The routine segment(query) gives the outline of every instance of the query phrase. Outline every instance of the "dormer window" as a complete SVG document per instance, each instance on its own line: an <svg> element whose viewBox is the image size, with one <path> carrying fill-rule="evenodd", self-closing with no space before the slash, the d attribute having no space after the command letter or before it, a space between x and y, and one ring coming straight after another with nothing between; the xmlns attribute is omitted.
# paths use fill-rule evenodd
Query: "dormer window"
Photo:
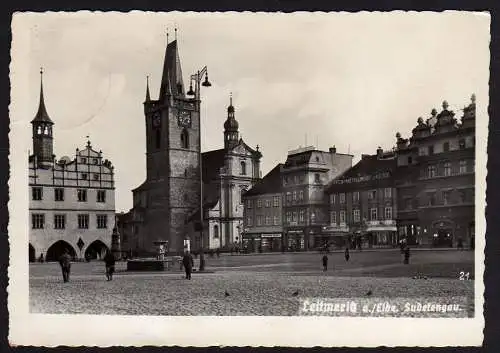
<svg viewBox="0 0 500 353"><path fill-rule="evenodd" d="M241 170L240 168L240 174L242 175L246 175L246 163L245 161L241 161L240 166Z"/></svg>

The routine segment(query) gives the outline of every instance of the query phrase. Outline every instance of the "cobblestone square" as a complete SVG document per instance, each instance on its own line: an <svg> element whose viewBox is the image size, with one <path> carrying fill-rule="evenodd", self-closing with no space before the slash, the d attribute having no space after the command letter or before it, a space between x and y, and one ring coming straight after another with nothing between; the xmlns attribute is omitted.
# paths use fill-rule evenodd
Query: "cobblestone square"
<svg viewBox="0 0 500 353"><path fill-rule="evenodd" d="M381 250L379 251L353 252L350 261L346 263L341 252L329 254L329 270L323 273L321 266L321 255L314 253L224 256L217 258L207 258L208 267L213 273L194 273L192 281L185 280L178 268L168 272L126 272L126 263L119 263L115 277L111 282L105 281L104 266L102 262L73 263L70 283L63 283L58 263L30 264L30 307L32 313L147 315L298 315L301 298L366 298L368 291L376 298L421 297L466 297L468 301L468 314L473 316L474 283L473 276L473 253L465 251L413 251L411 265L403 265L398 250ZM470 280L460 280L460 272L470 273Z"/></svg>

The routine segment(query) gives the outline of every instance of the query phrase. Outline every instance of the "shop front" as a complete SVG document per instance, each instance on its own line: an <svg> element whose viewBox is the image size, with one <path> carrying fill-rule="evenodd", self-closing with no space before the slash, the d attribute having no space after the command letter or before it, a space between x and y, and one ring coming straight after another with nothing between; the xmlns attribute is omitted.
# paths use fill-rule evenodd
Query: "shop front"
<svg viewBox="0 0 500 353"><path fill-rule="evenodd" d="M254 234L248 233L242 235L242 248L244 253L249 253L258 252L261 243L261 239L260 234Z"/></svg>
<svg viewBox="0 0 500 353"><path fill-rule="evenodd" d="M278 233L274 233L270 234L262 234L261 237L261 252L280 252L282 249L282 235Z"/></svg>
<svg viewBox="0 0 500 353"><path fill-rule="evenodd" d="M293 230L288 230L286 235L285 242L285 250L288 251L304 251L305 249L305 237L304 232L302 229L298 230L295 230L291 229Z"/></svg>

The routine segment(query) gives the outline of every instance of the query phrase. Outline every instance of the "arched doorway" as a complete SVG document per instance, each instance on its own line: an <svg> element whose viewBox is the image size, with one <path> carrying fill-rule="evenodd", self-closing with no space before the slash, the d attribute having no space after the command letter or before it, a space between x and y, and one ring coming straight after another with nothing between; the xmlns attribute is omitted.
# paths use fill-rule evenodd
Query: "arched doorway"
<svg viewBox="0 0 500 353"><path fill-rule="evenodd" d="M35 262L36 260L36 255L35 248L31 245L33 244L29 244L29 262Z"/></svg>
<svg viewBox="0 0 500 353"><path fill-rule="evenodd" d="M452 247L454 238L454 223L449 220L439 220L441 221L434 222L433 225L434 232L433 237L433 246L438 247Z"/></svg>
<svg viewBox="0 0 500 353"><path fill-rule="evenodd" d="M90 260L98 260L103 259L106 253L109 249L103 242L99 240L96 240L90 244L85 251L85 259Z"/></svg>
<svg viewBox="0 0 500 353"><path fill-rule="evenodd" d="M58 261L60 256L66 251L64 250L68 250L70 256L74 259L76 258L76 253L74 249L70 244L65 241L61 240L59 240L50 246L47 251L46 256L46 261L50 262L51 261Z"/></svg>

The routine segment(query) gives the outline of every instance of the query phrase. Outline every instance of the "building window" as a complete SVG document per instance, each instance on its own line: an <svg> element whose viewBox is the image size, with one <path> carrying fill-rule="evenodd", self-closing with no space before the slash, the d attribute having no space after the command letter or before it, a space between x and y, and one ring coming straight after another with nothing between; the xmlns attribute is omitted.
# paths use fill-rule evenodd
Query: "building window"
<svg viewBox="0 0 500 353"><path fill-rule="evenodd" d="M285 176L283 178L283 186L286 186L288 183L288 178L289 177Z"/></svg>
<svg viewBox="0 0 500 353"><path fill-rule="evenodd" d="M299 222L304 223L305 221L305 210L300 210L299 213Z"/></svg>
<svg viewBox="0 0 500 353"><path fill-rule="evenodd" d="M291 202L291 198L292 198L291 192L287 192L286 195L286 199L288 204L289 203Z"/></svg>
<svg viewBox="0 0 500 353"><path fill-rule="evenodd" d="M271 225L271 218L270 216L266 216L265 219L265 224L267 225Z"/></svg>
<svg viewBox="0 0 500 353"><path fill-rule="evenodd" d="M299 199L300 201L304 200L304 194L303 190L300 190L299 193Z"/></svg>
<svg viewBox="0 0 500 353"><path fill-rule="evenodd" d="M54 216L54 229L65 229L65 224L66 218L64 214L57 214L55 215Z"/></svg>
<svg viewBox="0 0 500 353"><path fill-rule="evenodd" d="M297 197L297 195L296 191L293 191L292 196L292 200L295 201L296 201Z"/></svg>
<svg viewBox="0 0 500 353"><path fill-rule="evenodd" d="M287 223L291 223L292 217L292 216L291 212L287 212L286 215Z"/></svg>
<svg viewBox="0 0 500 353"><path fill-rule="evenodd" d="M370 211L370 220L373 221L377 220L377 208L371 208Z"/></svg>
<svg viewBox="0 0 500 353"><path fill-rule="evenodd" d="M466 145L465 139L459 139L459 149L461 150L465 149Z"/></svg>
<svg viewBox="0 0 500 353"><path fill-rule="evenodd" d="M293 222L297 222L298 214L296 211L292 213L292 220Z"/></svg>
<svg viewBox="0 0 500 353"><path fill-rule="evenodd" d="M270 199L266 199L265 202L265 207L267 208L271 207L271 201Z"/></svg>
<svg viewBox="0 0 500 353"><path fill-rule="evenodd" d="M97 193L97 202L105 202L106 200L106 191L104 190L98 190Z"/></svg>
<svg viewBox="0 0 500 353"><path fill-rule="evenodd" d="M419 150L419 156L425 156L427 153L427 149L424 147L420 147Z"/></svg>
<svg viewBox="0 0 500 353"><path fill-rule="evenodd" d="M466 194L465 190L460 190L458 191L459 197L459 199L461 203L465 203L466 201Z"/></svg>
<svg viewBox="0 0 500 353"><path fill-rule="evenodd" d="M353 218L354 222L360 222L360 210L358 209L354 209L353 212Z"/></svg>
<svg viewBox="0 0 500 353"><path fill-rule="evenodd" d="M95 173L94 172L93 177L94 181L98 181L99 179L99 174Z"/></svg>
<svg viewBox="0 0 500 353"><path fill-rule="evenodd" d="M467 171L467 161L465 160L460 160L459 165L459 173L462 174L466 173Z"/></svg>
<svg viewBox="0 0 500 353"><path fill-rule="evenodd" d="M252 200L247 200L247 209L251 209L252 207Z"/></svg>
<svg viewBox="0 0 500 353"><path fill-rule="evenodd" d="M443 204L446 205L450 204L451 196L451 191L445 190L447 191L443 191Z"/></svg>
<svg viewBox="0 0 500 353"><path fill-rule="evenodd" d="M428 178L432 178L436 177L436 167L433 165L429 165L427 168L428 174Z"/></svg>
<svg viewBox="0 0 500 353"><path fill-rule="evenodd" d="M64 201L64 189L62 188L56 188L55 187L54 192L55 201Z"/></svg>
<svg viewBox="0 0 500 353"><path fill-rule="evenodd" d="M240 166L241 167L240 171L241 175L245 175L247 174L246 169L246 163L245 161L241 161Z"/></svg>
<svg viewBox="0 0 500 353"><path fill-rule="evenodd" d="M331 224L337 224L336 216L336 212L335 211L331 211L330 214L330 220Z"/></svg>
<svg viewBox="0 0 500 353"><path fill-rule="evenodd" d="M214 225L213 229L214 237L214 238L218 239L216 238L219 238L219 229L218 225Z"/></svg>
<svg viewBox="0 0 500 353"><path fill-rule="evenodd" d="M412 163L412 158L410 155L407 160L407 162L410 166Z"/></svg>
<svg viewBox="0 0 500 353"><path fill-rule="evenodd" d="M87 200L87 190L83 189L78 189L77 192L77 198L79 202L86 202Z"/></svg>
<svg viewBox="0 0 500 353"><path fill-rule="evenodd" d="M340 203L343 204L345 203L345 193L340 193L339 196Z"/></svg>
<svg viewBox="0 0 500 353"><path fill-rule="evenodd" d="M444 142L443 145L443 152L449 152L449 142Z"/></svg>
<svg viewBox="0 0 500 353"><path fill-rule="evenodd" d="M96 165L98 164L98 159L97 158L93 158L93 164Z"/></svg>
<svg viewBox="0 0 500 353"><path fill-rule="evenodd" d="M385 207L385 210L384 215L386 220L392 220L392 207Z"/></svg>
<svg viewBox="0 0 500 353"><path fill-rule="evenodd" d="M32 214L32 229L42 229L44 228L45 220L45 215L43 214Z"/></svg>
<svg viewBox="0 0 500 353"><path fill-rule="evenodd" d="M384 191L384 196L386 199L390 199L392 196L392 188L385 188Z"/></svg>
<svg viewBox="0 0 500 353"><path fill-rule="evenodd" d="M315 176L315 183L321 183L321 178L319 173L316 173Z"/></svg>
<svg viewBox="0 0 500 353"><path fill-rule="evenodd" d="M294 182L295 184L299 184L299 179L298 175L295 175L294 178Z"/></svg>
<svg viewBox="0 0 500 353"><path fill-rule="evenodd" d="M43 196L43 194L42 187L33 187L32 190L32 199L35 200L42 200Z"/></svg>
<svg viewBox="0 0 500 353"><path fill-rule="evenodd" d="M180 138L181 142L181 148L186 149L190 148L189 147L189 134L187 130L185 129L182 130Z"/></svg>
<svg viewBox="0 0 500 353"><path fill-rule="evenodd" d="M437 205L436 204L436 199L435 194L434 192L430 192L429 194L428 192L428 205L431 206Z"/></svg>
<svg viewBox="0 0 500 353"><path fill-rule="evenodd" d="M107 215L97 215L97 228L100 229L106 229L107 227Z"/></svg>
<svg viewBox="0 0 500 353"><path fill-rule="evenodd" d="M353 201L354 203L358 203L359 201L359 195L360 197L359 191L354 191L352 195L353 195Z"/></svg>
<svg viewBox="0 0 500 353"><path fill-rule="evenodd" d="M81 177L83 180L87 180L88 176L87 173L83 173L82 172Z"/></svg>
<svg viewBox="0 0 500 353"><path fill-rule="evenodd" d="M444 162L444 176L450 176L451 174L451 164L450 162L446 162L445 164Z"/></svg>
<svg viewBox="0 0 500 353"><path fill-rule="evenodd" d="M257 200L257 208L261 208L262 206L262 200L258 199L260 200Z"/></svg>
<svg viewBox="0 0 500 353"><path fill-rule="evenodd" d="M81 229L88 229L89 219L89 215L87 214L79 214L78 217L78 228Z"/></svg>
<svg viewBox="0 0 500 353"><path fill-rule="evenodd" d="M428 155L433 155L434 153L434 147L435 146L431 145L429 146L428 147Z"/></svg>
<svg viewBox="0 0 500 353"><path fill-rule="evenodd" d="M345 224L346 220L345 219L345 212L346 211L342 210L340 211L340 215L339 219L341 224Z"/></svg>
<svg viewBox="0 0 500 353"><path fill-rule="evenodd" d="M368 198L369 200L373 200L376 199L376 195L377 191L375 190L371 190L369 191L368 192Z"/></svg>
<svg viewBox="0 0 500 353"><path fill-rule="evenodd" d="M83 158L81 158L81 163L84 164L88 163L87 162L86 158L81 157Z"/></svg>
<svg viewBox="0 0 500 353"><path fill-rule="evenodd" d="M279 207L279 203L280 197L278 196L274 196L273 199L273 206L275 207Z"/></svg>
<svg viewBox="0 0 500 353"><path fill-rule="evenodd" d="M279 216L274 215L276 216L273 217L274 225L279 225Z"/></svg>
<svg viewBox="0 0 500 353"><path fill-rule="evenodd" d="M257 226L261 226L262 224L262 217L263 216L259 215L257 217Z"/></svg>
<svg viewBox="0 0 500 353"><path fill-rule="evenodd" d="M252 218L253 217L249 216L247 218L247 224L248 226L252 226Z"/></svg>

